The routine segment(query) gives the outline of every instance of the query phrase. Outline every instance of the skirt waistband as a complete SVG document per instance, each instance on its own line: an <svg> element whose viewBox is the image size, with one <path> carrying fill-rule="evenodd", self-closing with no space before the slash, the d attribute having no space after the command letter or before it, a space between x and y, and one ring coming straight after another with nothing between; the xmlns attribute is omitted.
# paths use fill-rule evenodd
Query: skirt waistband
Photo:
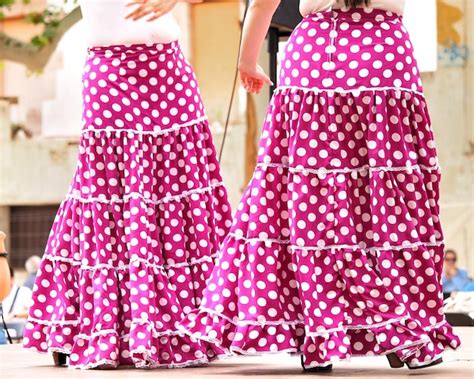
<svg viewBox="0 0 474 379"><path fill-rule="evenodd" d="M158 43L136 44L116 45L100 46L88 47L87 50L88 54L96 56L100 56L102 55L108 58L114 56L120 55L123 53L131 54L138 53L150 53L154 55L171 54L179 50L179 41L174 41L169 43Z"/></svg>
<svg viewBox="0 0 474 379"><path fill-rule="evenodd" d="M343 8L339 9L335 9L313 13L305 17L315 20L313 21L322 20L341 20L349 22L364 22L368 21L379 22L389 21L402 20L402 16L399 15L392 12L371 8Z"/></svg>

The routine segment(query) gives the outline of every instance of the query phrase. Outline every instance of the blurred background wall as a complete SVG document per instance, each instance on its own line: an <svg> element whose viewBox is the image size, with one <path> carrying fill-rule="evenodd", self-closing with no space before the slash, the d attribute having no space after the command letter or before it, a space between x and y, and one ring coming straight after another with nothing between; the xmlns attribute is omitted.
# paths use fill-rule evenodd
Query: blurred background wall
<svg viewBox="0 0 474 379"><path fill-rule="evenodd" d="M9 241L14 265L22 266L25 258L33 254L41 254L57 207L63 198L72 176L76 161L81 109L80 84L82 66L86 47L81 39L83 26L79 22L66 33L43 70L32 71L17 63L5 61L0 65L0 229L12 235ZM444 177L442 187L442 210L447 246L458 251L461 265L468 268L474 276L473 238L474 224L473 161L474 157L473 102L473 0L437 0L437 71L422 74L426 93L431 110ZM231 92L237 53L242 6L238 0L208 0L201 4L190 6L182 4L174 11L182 28L181 45L196 70L217 146L220 142ZM232 203L236 205L248 177L244 170L253 165L252 151L257 138L246 139L248 128L246 113L248 99L254 104L259 126L268 102L267 91L257 97L249 98L238 89L223 159L224 180L229 188ZM35 9L43 9L47 0L33 0L28 6L14 6L0 22L0 32L27 41L38 32L38 28L25 21L25 15ZM260 59L264 67L269 60L264 50Z"/></svg>
<svg viewBox="0 0 474 379"><path fill-rule="evenodd" d="M423 81L434 127L438 151L443 172L441 206L447 248L454 248L460 255L459 264L468 268L472 276L474 272L474 157L474 136L473 117L474 99L473 95L474 75L473 65L474 37L474 2L470 0L438 0L438 67L435 72L423 74Z"/></svg>

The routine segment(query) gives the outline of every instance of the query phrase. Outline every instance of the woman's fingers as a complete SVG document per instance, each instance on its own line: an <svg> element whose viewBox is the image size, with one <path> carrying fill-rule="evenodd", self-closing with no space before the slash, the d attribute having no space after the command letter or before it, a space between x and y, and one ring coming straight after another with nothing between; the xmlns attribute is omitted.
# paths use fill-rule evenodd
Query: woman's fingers
<svg viewBox="0 0 474 379"><path fill-rule="evenodd" d="M249 92L253 92L254 84L253 80L250 78L249 77L247 84L247 91Z"/></svg>
<svg viewBox="0 0 474 379"><path fill-rule="evenodd" d="M240 73L241 81L244 87L247 91L256 93L260 92L265 85L273 85L272 81L259 65L254 69L249 69L244 66L239 67Z"/></svg>
<svg viewBox="0 0 474 379"><path fill-rule="evenodd" d="M244 77L242 81L242 84L244 88L247 92L255 93L259 93L261 90L264 84L263 82L257 79L248 77Z"/></svg>
<svg viewBox="0 0 474 379"><path fill-rule="evenodd" d="M147 0L130 0L126 5L126 7L142 5L147 3Z"/></svg>
<svg viewBox="0 0 474 379"><path fill-rule="evenodd" d="M141 0L132 0L126 4L127 7L136 6L137 8L127 15L125 19L132 19L135 21L144 17L152 15L150 16L147 21L153 21L157 19L167 13L173 8L177 1L178 0L161 0L157 1Z"/></svg>
<svg viewBox="0 0 474 379"><path fill-rule="evenodd" d="M148 22L150 22L155 20L163 16L168 11L160 10L154 10L153 12L153 16L147 19Z"/></svg>
<svg viewBox="0 0 474 379"><path fill-rule="evenodd" d="M131 19L136 20L143 17L144 16L149 13L149 10L147 6L143 5L141 6L140 6L136 9L130 13L124 18L129 19Z"/></svg>
<svg viewBox="0 0 474 379"><path fill-rule="evenodd" d="M258 72L256 77L264 83L269 85L273 85L273 83L269 77L263 72Z"/></svg>
<svg viewBox="0 0 474 379"><path fill-rule="evenodd" d="M153 21L161 17L172 10L176 3L176 1L169 1L167 2L163 2L153 8L152 13L154 14L146 21Z"/></svg>
<svg viewBox="0 0 474 379"><path fill-rule="evenodd" d="M249 80L248 76L245 76L247 75L241 73L240 78L242 86L247 90L249 86Z"/></svg>

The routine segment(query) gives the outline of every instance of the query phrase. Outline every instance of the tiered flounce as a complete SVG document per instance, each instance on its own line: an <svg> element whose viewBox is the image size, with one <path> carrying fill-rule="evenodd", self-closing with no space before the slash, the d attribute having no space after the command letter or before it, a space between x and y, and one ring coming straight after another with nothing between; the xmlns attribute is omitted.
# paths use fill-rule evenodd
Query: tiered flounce
<svg viewBox="0 0 474 379"><path fill-rule="evenodd" d="M81 140L78 167L71 187L57 214L35 286L34 301L25 335L25 347L43 352L58 351L70 354L70 366L77 368L114 367L133 364L137 367L180 367L208 362L215 354L207 345L177 331L177 325L184 316L199 305L203 290L214 265L219 246L230 225L230 209L221 179L207 120L198 120L172 129L146 133L129 130L84 130Z"/></svg>
<svg viewBox="0 0 474 379"><path fill-rule="evenodd" d="M256 171L238 207L233 226L222 247L222 255L208 283L200 310L189 314L182 327L188 334L211 343L228 353L251 354L287 352L304 354L304 367L324 366L334 361L347 359L354 356L396 353L402 361L414 366L427 364L437 359L446 347L457 348L460 342L443 316L441 278L443 259L443 242L438 203L440 174L426 103L421 93L396 89L363 90L345 92L298 88L278 88L272 99L263 131Z"/></svg>

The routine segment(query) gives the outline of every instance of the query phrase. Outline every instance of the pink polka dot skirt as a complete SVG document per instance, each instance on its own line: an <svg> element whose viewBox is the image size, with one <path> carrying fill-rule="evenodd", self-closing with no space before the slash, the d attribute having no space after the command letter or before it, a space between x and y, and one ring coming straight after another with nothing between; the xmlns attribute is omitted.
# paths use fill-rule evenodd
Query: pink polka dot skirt
<svg viewBox="0 0 474 379"><path fill-rule="evenodd" d="M83 126L77 168L69 191L57 214L37 278L24 341L24 346L41 352L59 351L70 355L69 366L76 368L115 367L119 365L134 365L138 367L177 367L208 362L215 354L207 345L178 331L177 325L185 315L198 306L207 280L213 268L219 244L230 227L230 209L219 171L219 165L194 74L176 43L162 45L142 45L99 47L89 49L83 76Z"/></svg>
<svg viewBox="0 0 474 379"><path fill-rule="evenodd" d="M445 348L458 348L460 341L444 318L441 279L444 246L438 205L440 174L430 120L410 40L400 17L382 11L357 9L312 14L303 20L290 37L283 58L279 86L271 100L262 133L257 167L239 205L231 231L223 242L222 255L211 276L199 311L192 312L183 323L183 330L229 353L249 355L282 352L303 354L305 368L317 367L356 356L394 354L412 367L429 364L439 358Z"/></svg>

